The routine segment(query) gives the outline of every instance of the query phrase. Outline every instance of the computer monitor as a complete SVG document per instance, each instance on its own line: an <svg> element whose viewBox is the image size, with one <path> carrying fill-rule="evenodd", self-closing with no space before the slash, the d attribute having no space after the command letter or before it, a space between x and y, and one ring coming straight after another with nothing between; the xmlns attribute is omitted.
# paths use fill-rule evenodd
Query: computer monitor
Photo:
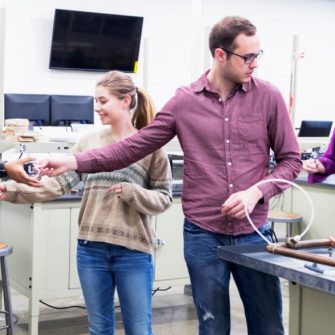
<svg viewBox="0 0 335 335"><path fill-rule="evenodd" d="M298 137L329 137L333 122L331 121L319 121L303 120L301 123L300 129L299 130Z"/></svg>
<svg viewBox="0 0 335 335"><path fill-rule="evenodd" d="M46 126L50 124L50 95L32 94L27 94L5 93L5 119L9 119L18 118L28 119L35 126Z"/></svg>
<svg viewBox="0 0 335 335"><path fill-rule="evenodd" d="M73 123L90 124L94 124L94 101L92 96L83 96L61 95L51 95L51 126L69 126Z"/></svg>

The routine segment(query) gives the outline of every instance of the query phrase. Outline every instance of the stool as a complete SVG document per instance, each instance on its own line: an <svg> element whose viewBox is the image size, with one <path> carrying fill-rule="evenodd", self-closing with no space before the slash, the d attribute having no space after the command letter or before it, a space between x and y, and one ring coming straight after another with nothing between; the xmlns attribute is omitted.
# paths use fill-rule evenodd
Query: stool
<svg viewBox="0 0 335 335"><path fill-rule="evenodd" d="M274 230L274 226L275 222L281 223L285 223L286 225L286 237L291 237L292 235L292 224L297 224L297 226L299 234L301 234L301 230L302 216L298 214L292 212L288 212L275 210L270 210L268 214L268 218L267 218L271 223L271 229Z"/></svg>
<svg viewBox="0 0 335 335"><path fill-rule="evenodd" d="M13 317L11 301L9 281L8 274L7 266L7 262L5 257L11 254L13 250L12 247L7 245L6 243L0 242L0 259L1 269L2 283L4 302L4 310L0 312L0 313L5 315L6 324L0 327L0 329L7 329L6 335L14 335L14 317Z"/></svg>

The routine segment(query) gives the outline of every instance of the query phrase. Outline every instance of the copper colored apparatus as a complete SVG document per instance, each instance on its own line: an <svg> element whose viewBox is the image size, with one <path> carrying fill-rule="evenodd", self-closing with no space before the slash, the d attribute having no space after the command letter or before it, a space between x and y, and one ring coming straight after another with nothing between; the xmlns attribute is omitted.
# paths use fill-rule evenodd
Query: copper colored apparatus
<svg viewBox="0 0 335 335"><path fill-rule="evenodd" d="M288 238L286 242L273 243L266 245L266 250L271 253L290 257L303 260L321 264L335 267L335 258L332 258L332 251L335 244L335 240L333 237L329 237L325 239L320 239L300 241L296 242L293 238ZM314 247L328 247L329 256L318 255L306 252L299 251L299 249L313 248Z"/></svg>

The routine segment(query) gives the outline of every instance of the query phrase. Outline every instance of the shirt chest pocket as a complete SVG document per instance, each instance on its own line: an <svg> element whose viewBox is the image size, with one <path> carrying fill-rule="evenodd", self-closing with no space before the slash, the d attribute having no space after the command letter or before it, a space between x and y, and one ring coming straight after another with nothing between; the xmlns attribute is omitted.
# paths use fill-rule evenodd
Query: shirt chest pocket
<svg viewBox="0 0 335 335"><path fill-rule="evenodd" d="M267 128L265 123L263 119L249 118L242 118L238 120L236 131L236 137L237 135L236 141L240 146L242 150L246 150L250 153L259 152L264 146L268 142L267 135Z"/></svg>

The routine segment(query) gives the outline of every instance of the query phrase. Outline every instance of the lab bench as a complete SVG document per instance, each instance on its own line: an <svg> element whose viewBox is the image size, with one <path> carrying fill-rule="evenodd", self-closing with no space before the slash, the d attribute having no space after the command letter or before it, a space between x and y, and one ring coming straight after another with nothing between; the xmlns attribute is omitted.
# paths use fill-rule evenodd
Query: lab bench
<svg viewBox="0 0 335 335"><path fill-rule="evenodd" d="M62 197L54 201L31 204L13 204L5 202L0 203L0 235L2 240L13 246L13 253L8 259L11 286L29 298L29 335L38 335L39 306L39 300L43 300L82 295L76 269L76 249L78 229L78 218L80 206L80 196L71 195ZM154 255L155 275L154 287L166 288L171 285L182 285L190 283L183 255L183 215L180 198L175 196L172 206L165 212L153 218L159 243Z"/></svg>
<svg viewBox="0 0 335 335"><path fill-rule="evenodd" d="M313 335L317 334L322 335L333 333L335 328L335 320L333 310L335 303L335 292L329 292L320 290L316 288L311 288L297 283L297 285L290 285L290 334ZM335 225L334 221L335 215L335 175L329 176L324 182L317 184L307 184L307 173L302 173L296 181L310 196L315 208L315 215L312 226L304 237L304 239L313 239L326 238L330 236L335 238ZM297 189L292 189L292 211L303 215L304 229L310 218L311 210L303 194ZM330 271L326 271L321 277L326 277ZM335 283L335 275L331 278Z"/></svg>
<svg viewBox="0 0 335 335"><path fill-rule="evenodd" d="M333 333L335 328L335 320L333 310L335 303L335 268L321 265L324 270L323 275L307 269L304 265L309 262L271 254L265 251L265 246L241 246L239 247L223 247L218 251L220 256L226 260L270 274L284 278L289 281L289 335L324 335ZM294 181L310 196L315 208L315 216L311 227L306 234L303 239L323 239L330 236L335 237L335 176L328 177L322 184L307 184L307 174L303 173ZM305 196L298 188L291 187L283 193L284 200L284 209L302 215L303 219L303 232L310 219L311 209Z"/></svg>
<svg viewBox="0 0 335 335"><path fill-rule="evenodd" d="M218 253L221 258L246 267L289 280L289 335L325 335L333 333L335 326L333 307L335 303L335 268L330 266L321 266L324 272L323 274L311 270L305 267L305 265L310 265L310 262L279 255L268 252L265 248L265 244L257 245L220 247ZM327 248L311 248L307 251L313 254L327 254Z"/></svg>

